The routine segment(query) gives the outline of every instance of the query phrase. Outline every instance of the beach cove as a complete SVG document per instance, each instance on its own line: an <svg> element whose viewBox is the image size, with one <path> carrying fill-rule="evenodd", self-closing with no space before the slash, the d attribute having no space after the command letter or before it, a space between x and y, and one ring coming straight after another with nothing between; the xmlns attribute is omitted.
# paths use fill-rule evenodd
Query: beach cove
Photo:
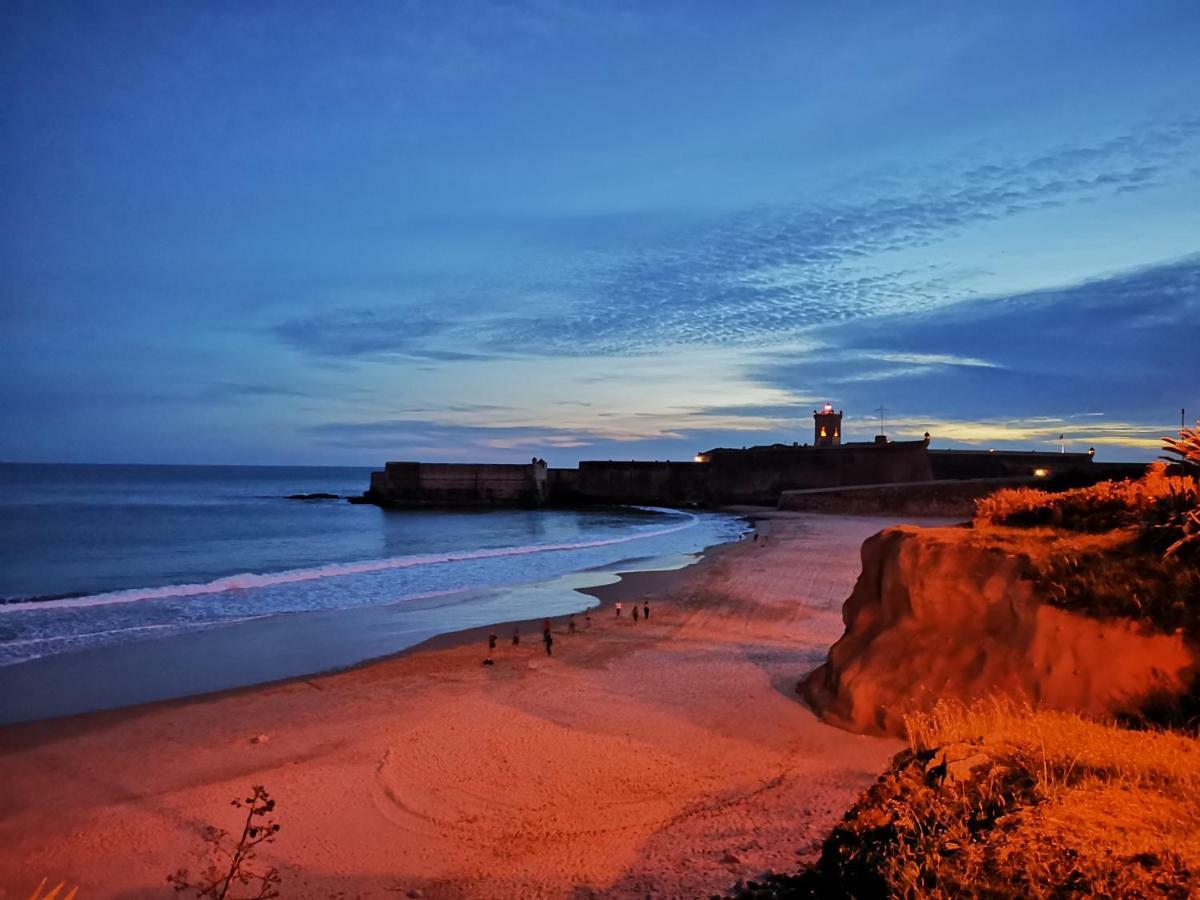
<svg viewBox="0 0 1200 900"><path fill-rule="evenodd" d="M899 740L850 734L820 723L794 693L797 680L820 664L843 629L840 610L860 571L859 545L893 519L765 512L760 536L711 550L700 563L678 571L635 574L591 591L602 602L571 636L562 617L554 619L554 656L545 655L537 623L523 623L520 647L511 646L512 624L441 636L402 654L346 671L200 697L6 727L0 731L5 776L0 794L0 883L22 897L44 876L80 884L80 897L165 897L167 874L182 866L199 869L204 825L235 826L228 801L263 783L278 802L279 839L260 849L260 860L281 870L283 897L458 897L703 896L768 870L793 870L901 746ZM501 638L492 668L481 665L492 630ZM633 623L628 609L648 599L652 618Z"/></svg>

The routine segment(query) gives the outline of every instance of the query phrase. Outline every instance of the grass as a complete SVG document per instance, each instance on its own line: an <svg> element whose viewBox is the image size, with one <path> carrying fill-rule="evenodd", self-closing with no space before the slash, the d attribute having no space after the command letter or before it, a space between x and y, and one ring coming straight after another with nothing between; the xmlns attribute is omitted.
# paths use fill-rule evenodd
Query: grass
<svg viewBox="0 0 1200 900"><path fill-rule="evenodd" d="M824 843L819 861L800 875L779 876L741 890L742 897L1007 897L1052 898L1072 896L1190 897L1200 882L1200 740L1179 733L1132 731L1068 713L1035 710L1000 699L966 705L942 701L933 711L907 719L910 745L849 812Z"/></svg>
<svg viewBox="0 0 1200 900"><path fill-rule="evenodd" d="M1166 634L1179 630L1193 636L1200 635L1200 492L1191 461L1186 458L1172 470L1164 462L1153 465L1142 479L1097 484L1057 493L1024 488L1002 490L978 502L973 523L976 541L988 542L1020 555L1027 561L1028 575L1048 603L1099 618L1123 617L1143 622Z"/></svg>
<svg viewBox="0 0 1200 900"><path fill-rule="evenodd" d="M1055 493L1029 488L1013 488L1001 490L977 502L974 520L978 524L1023 526L1050 526L1071 531L1102 532L1116 529L1142 526L1161 509L1190 509L1200 503L1200 496L1195 479L1187 475L1170 475L1166 463L1153 464L1142 479L1100 482L1089 486Z"/></svg>
<svg viewBox="0 0 1200 900"><path fill-rule="evenodd" d="M929 897L934 898L1200 897L1200 738L1195 734L1200 692L1194 689L1168 721L1187 724L1191 732L1133 729L996 698L971 704L941 700L928 712L906 717L909 745L852 808L824 842L819 859L805 871L738 886L733 895L745 898ZM1018 556L1046 602L1099 618L1119 617L1144 622L1163 632L1200 633L1200 430L1185 429L1164 448L1176 458L1153 466L1142 479L1103 483L1055 493L1025 488L1003 490L978 502L971 529L953 538Z"/></svg>

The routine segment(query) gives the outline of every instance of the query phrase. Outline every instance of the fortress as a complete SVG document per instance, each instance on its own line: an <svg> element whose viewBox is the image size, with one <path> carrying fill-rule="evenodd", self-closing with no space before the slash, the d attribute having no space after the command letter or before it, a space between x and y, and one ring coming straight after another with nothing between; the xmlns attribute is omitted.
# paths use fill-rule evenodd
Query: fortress
<svg viewBox="0 0 1200 900"><path fill-rule="evenodd" d="M466 464L391 462L372 474L368 491L355 501L397 508L429 506L571 506L624 504L703 507L745 504L818 511L894 511L915 514L957 514L975 499L1001 487L1022 483L1078 484L1142 473L1142 464L1094 463L1094 452L933 450L928 433L921 441L891 441L881 434L872 441L842 443L842 413L828 405L813 412L814 444L777 444L744 448L716 448L698 453L691 462L582 461L577 468L551 468L537 458L526 464Z"/></svg>

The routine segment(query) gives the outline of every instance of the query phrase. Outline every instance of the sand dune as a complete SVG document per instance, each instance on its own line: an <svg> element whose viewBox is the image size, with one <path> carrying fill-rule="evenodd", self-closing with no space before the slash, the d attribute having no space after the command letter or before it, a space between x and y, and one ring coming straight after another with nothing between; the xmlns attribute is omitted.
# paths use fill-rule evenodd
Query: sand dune
<svg viewBox="0 0 1200 900"><path fill-rule="evenodd" d="M766 870L790 868L884 766L899 742L849 734L819 723L793 693L797 676L819 664L841 631L840 606L859 572L859 543L889 521L789 514L764 522L765 542L744 541L681 573L635 575L596 593L626 601L619 621L607 602L574 637L557 621L553 658L546 656L533 630L518 649L502 640L494 667L482 667L482 635L466 634L352 671L194 700L6 728L0 734L5 776L0 793L0 883L22 897L46 874L80 883L82 897L166 897L165 874L195 862L202 824L233 825L228 799L261 782L277 797L282 832L262 858L282 869L284 897L385 897L419 890L425 897L697 896ZM651 621L630 622L629 602L651 596Z"/></svg>

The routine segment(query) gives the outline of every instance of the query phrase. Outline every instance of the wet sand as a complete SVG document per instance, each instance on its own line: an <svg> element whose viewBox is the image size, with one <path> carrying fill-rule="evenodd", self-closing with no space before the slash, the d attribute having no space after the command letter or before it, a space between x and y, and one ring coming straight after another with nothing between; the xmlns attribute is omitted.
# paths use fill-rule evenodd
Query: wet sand
<svg viewBox="0 0 1200 900"><path fill-rule="evenodd" d="M842 630L840 606L858 576L860 541L894 520L776 513L761 524L764 540L725 545L699 564L676 572L642 573L591 591L602 600L587 629L580 613L575 636L558 617L552 658L542 648L539 623L524 623L520 648L510 646L512 626L499 626L495 666L484 667L487 628L441 637L401 655L338 673L196 698L0 728L0 884L25 897L44 875L81 884L80 897L168 897L165 875L184 865L199 869L200 830L209 823L232 829L237 821L228 801L262 782L277 800L281 833L259 856L283 872L283 897L468 897L705 896L767 869L792 869L901 746L897 741L851 735L820 723L793 693L796 680L820 663ZM651 620L632 622L631 602L650 598ZM626 608L618 619L611 604L619 598Z"/></svg>

